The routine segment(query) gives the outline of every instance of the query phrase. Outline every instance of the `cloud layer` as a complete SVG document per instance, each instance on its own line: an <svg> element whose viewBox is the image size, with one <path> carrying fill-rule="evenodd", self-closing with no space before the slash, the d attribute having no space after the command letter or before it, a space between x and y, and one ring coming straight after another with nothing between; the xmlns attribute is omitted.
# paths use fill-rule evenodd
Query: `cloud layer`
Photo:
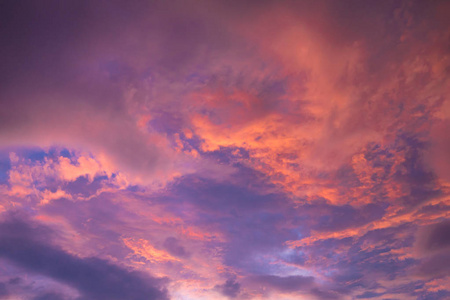
<svg viewBox="0 0 450 300"><path fill-rule="evenodd" d="M450 52L450 8L447 1L246 1L111 1L46 1L4 1L0 4L2 45L0 49L0 238L0 297L7 299L405 299L445 299L449 297L449 196Z"/></svg>

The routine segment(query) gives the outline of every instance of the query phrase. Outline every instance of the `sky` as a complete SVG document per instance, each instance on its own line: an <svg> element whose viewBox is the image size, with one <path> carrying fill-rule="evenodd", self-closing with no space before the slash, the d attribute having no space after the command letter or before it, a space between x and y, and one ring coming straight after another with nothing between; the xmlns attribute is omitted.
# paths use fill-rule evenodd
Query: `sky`
<svg viewBox="0 0 450 300"><path fill-rule="evenodd" d="M74 0L22 1L2 0L0 6L0 300L238 300L413 299L450 299L450 2L443 0L417 1L253 0L234 1L178 0L168 1Z"/></svg>

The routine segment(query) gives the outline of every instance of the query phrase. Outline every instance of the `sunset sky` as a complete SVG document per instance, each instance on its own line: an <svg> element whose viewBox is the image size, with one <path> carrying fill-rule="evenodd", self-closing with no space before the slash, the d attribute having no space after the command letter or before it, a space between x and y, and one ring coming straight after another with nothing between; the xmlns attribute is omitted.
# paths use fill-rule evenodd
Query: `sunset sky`
<svg viewBox="0 0 450 300"><path fill-rule="evenodd" d="M450 1L352 0L289 1L279 0L227 1L195 0L145 1L97 0L3 0L0 9L0 300L260 300L391 299L450 299Z"/></svg>

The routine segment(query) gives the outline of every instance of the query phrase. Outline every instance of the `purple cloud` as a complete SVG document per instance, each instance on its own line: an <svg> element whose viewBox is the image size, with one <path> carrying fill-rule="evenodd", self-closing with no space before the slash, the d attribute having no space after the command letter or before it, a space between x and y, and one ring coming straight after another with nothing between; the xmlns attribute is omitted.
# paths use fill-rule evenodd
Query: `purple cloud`
<svg viewBox="0 0 450 300"><path fill-rule="evenodd" d="M19 220L5 220L0 226L0 256L31 272L44 275L73 287L79 291L82 299L97 299L101 298L118 299L169 299L165 290L160 289L161 281L137 272L132 272L101 259L95 258L81 258L68 253L63 250L45 243L45 235L51 234L47 228L35 224L31 225ZM36 299L61 299L56 294L46 294Z"/></svg>
<svg viewBox="0 0 450 300"><path fill-rule="evenodd" d="M449 46L449 1L273 1L189 1L45 1L6 1L0 4L0 199L0 296L33 299L213 299L218 298L269 299L446 299L449 294L449 188Z"/></svg>

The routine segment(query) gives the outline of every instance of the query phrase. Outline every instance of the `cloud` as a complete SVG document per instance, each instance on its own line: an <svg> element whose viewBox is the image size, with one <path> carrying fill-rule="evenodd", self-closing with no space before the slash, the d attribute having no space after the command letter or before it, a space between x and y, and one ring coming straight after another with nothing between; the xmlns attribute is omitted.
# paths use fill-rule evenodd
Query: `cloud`
<svg viewBox="0 0 450 300"><path fill-rule="evenodd" d="M45 294L34 297L33 300L62 300L66 299L65 297L59 294L55 293L45 293Z"/></svg>
<svg viewBox="0 0 450 300"><path fill-rule="evenodd" d="M48 245L46 235L50 234L47 228L35 224L31 225L19 220L8 220L0 223L0 256L14 263L28 271L46 276L77 289L81 295L81 299L101 299L105 298L112 299L169 299L166 291L161 289L161 281L140 273L129 271L99 258L81 258L68 253L56 247ZM48 295L42 297L57 297L54 295Z"/></svg>
<svg viewBox="0 0 450 300"><path fill-rule="evenodd" d="M307 291L314 286L314 278L309 276L290 276L282 277L284 276L266 275L252 276L252 280L256 285L260 285L265 287L269 287L278 291L284 292L288 292Z"/></svg>
<svg viewBox="0 0 450 300"><path fill-rule="evenodd" d="M435 172L441 178L446 182L450 182L450 174L447 168L443 167L450 164L447 153L449 153L450 149L450 139L446 133L448 128L450 127L450 111L449 104L445 104L447 106L442 109L442 113L446 118L436 121L431 128L431 135L429 151L426 154L426 159Z"/></svg>
<svg viewBox="0 0 450 300"><path fill-rule="evenodd" d="M2 35L7 39L9 47L2 49L1 56L11 58L2 62L2 67L9 75L5 77L2 92L0 143L3 147L14 146L34 146L47 147L57 145L88 151L100 158L113 169L125 172L135 181L149 183L171 177L174 171L171 165L176 164L176 153L162 134L143 130L138 120L149 114L148 110L143 108L143 103L132 103L133 86L139 86L143 80L139 79L150 65L159 64L160 71L170 70L174 57L178 57L178 62L188 59L183 57L190 48L177 46L185 43L169 37L188 27L190 17L177 18L178 13L154 2L143 5L136 3L125 5L118 3L103 6L83 1L79 2L67 2L63 6L51 1L41 6L8 2L3 3L4 11L10 11L15 17L3 16L5 30ZM127 11L127 15L117 24L117 11ZM169 28L153 26L151 19L161 24L173 25ZM149 41L146 37L150 29L157 41ZM184 49L179 53L170 53L169 49ZM105 17L97 18L100 10L105 13ZM155 20L143 11L154 14ZM141 49L131 54L130 49ZM109 32L115 32L115 37L110 36ZM179 163L177 173L183 167ZM139 35L131 38L130 33ZM185 42L193 41L189 37ZM171 24L169 19L176 22Z"/></svg>
<svg viewBox="0 0 450 300"><path fill-rule="evenodd" d="M450 246L450 220L444 220L440 222L420 228L417 234L415 246L421 262L414 268L417 275L423 278L440 278L450 276L450 263L448 263L450 259L450 255L447 253Z"/></svg>
<svg viewBox="0 0 450 300"><path fill-rule="evenodd" d="M167 251L173 255L180 257L187 257L190 255L189 254L182 245L181 245L179 240L173 237L169 237L164 241L163 245L167 250Z"/></svg>
<svg viewBox="0 0 450 300"><path fill-rule="evenodd" d="M425 227L421 229L418 235L416 246L421 252L426 254L436 252L442 251L450 247L450 220L444 220L444 221L433 224Z"/></svg>
<svg viewBox="0 0 450 300"><path fill-rule="evenodd" d="M320 218L317 223L313 228L319 231L338 231L346 228L353 227L358 227L365 224L373 221L382 217L384 213L384 209L380 206L372 203L357 209L349 205L339 206L325 206L325 211L322 213ZM330 213L328 215L327 210L329 209Z"/></svg>
<svg viewBox="0 0 450 300"><path fill-rule="evenodd" d="M9 292L8 291L5 283L1 282L0 285L0 297L4 297L9 295Z"/></svg>
<svg viewBox="0 0 450 300"><path fill-rule="evenodd" d="M222 294L231 298L236 298L239 294L241 285L233 279L228 279L224 284L218 285L215 286L215 289L219 290Z"/></svg>
<svg viewBox="0 0 450 300"><path fill-rule="evenodd" d="M417 273L422 276L436 278L447 276L450 276L450 254L446 253L440 253L433 255L422 260L421 264L417 267Z"/></svg>
<svg viewBox="0 0 450 300"><path fill-rule="evenodd" d="M125 266L171 278L170 295L202 299L225 297L291 297L293 293L312 298L445 298L448 284L447 266L448 234L449 70L449 6L445 0L389 2L371 1L189 1L67 1L63 2L2 1L0 34L5 46L0 48L0 79L1 215L20 208L55 229L55 233L33 222L6 221L0 224L0 253L4 260L15 263L44 281L30 289L38 299L67 297L51 287L50 278L76 289L84 299L168 297L160 280L130 271ZM6 267L0 278L5 283L16 275ZM5 284L8 293L25 284Z"/></svg>

